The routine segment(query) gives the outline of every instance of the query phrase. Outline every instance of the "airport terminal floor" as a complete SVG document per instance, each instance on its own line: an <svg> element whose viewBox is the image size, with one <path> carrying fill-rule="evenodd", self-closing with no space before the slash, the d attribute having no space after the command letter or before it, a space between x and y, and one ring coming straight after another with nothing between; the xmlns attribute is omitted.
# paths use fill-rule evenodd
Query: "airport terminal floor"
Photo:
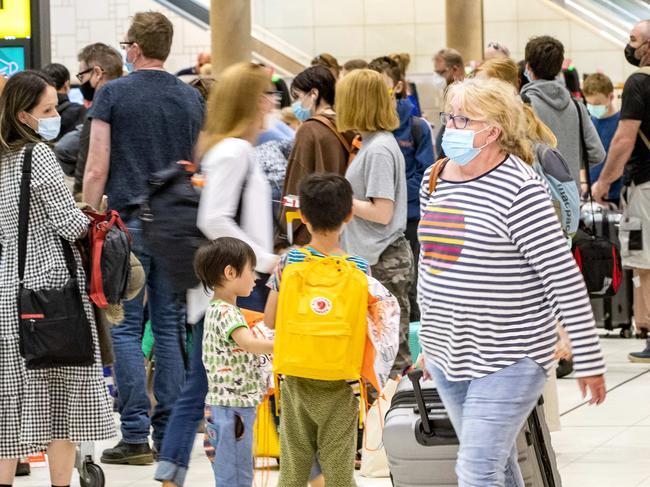
<svg viewBox="0 0 650 487"><path fill-rule="evenodd" d="M620 339L617 333L609 337L603 333L601 342L608 366L606 377L608 392L607 407L595 407L584 405L574 380L569 376L558 381L558 391L561 415L561 431L552 433L553 444L562 478L562 487L650 487L650 471L647 466L650 450L650 365L630 363L627 359L627 353L637 351L640 341L633 339ZM108 480L107 487L141 487L159 485L152 480L155 466L120 466L102 465ZM192 487L208 487L214 485L211 468L203 452L203 436L199 435L196 440L186 484ZM30 477L16 479L15 487L42 487L48 481L47 468L34 468ZM358 487L388 487L392 485L389 479L363 478L357 474ZM276 487L278 475L276 470L271 470L267 484L263 482L266 475L262 470L256 470L256 486L267 487ZM96 445L96 452L113 445L114 440ZM72 486L79 487L78 477L75 471Z"/></svg>

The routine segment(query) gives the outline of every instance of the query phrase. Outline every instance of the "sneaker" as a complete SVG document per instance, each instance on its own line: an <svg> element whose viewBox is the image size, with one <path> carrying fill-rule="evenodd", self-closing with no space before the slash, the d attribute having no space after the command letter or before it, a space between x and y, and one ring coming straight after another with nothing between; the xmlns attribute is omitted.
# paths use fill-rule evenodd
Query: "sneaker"
<svg viewBox="0 0 650 487"><path fill-rule="evenodd" d="M650 339L647 339L645 351L644 349L642 352L635 352L628 355L629 360L634 363L650 363Z"/></svg>
<svg viewBox="0 0 650 487"><path fill-rule="evenodd" d="M100 461L107 464L148 465L153 463L153 456L152 451L148 443L136 444L130 444L123 441L120 441L115 447L104 450Z"/></svg>

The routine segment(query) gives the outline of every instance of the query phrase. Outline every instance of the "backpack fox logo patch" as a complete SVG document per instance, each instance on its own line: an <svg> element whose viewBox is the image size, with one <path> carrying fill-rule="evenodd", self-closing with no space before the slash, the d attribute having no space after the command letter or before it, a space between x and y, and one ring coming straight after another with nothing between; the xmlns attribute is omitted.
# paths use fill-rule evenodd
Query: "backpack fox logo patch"
<svg viewBox="0 0 650 487"><path fill-rule="evenodd" d="M325 315L329 313L332 308L332 304L330 300L326 298L322 297L315 297L311 302L311 308L313 312L319 315Z"/></svg>

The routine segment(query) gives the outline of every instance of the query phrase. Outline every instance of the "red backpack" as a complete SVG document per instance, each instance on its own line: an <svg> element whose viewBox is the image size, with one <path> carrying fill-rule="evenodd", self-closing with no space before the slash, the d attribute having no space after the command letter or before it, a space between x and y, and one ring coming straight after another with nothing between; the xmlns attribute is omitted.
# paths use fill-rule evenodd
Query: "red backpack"
<svg viewBox="0 0 650 487"><path fill-rule="evenodd" d="M87 253L87 270L90 290L89 295L92 302L99 308L105 308L110 304L118 304L125 298L130 274L130 263L131 241L127 228L117 211L110 210L105 213L84 212L91 220L88 236Z"/></svg>

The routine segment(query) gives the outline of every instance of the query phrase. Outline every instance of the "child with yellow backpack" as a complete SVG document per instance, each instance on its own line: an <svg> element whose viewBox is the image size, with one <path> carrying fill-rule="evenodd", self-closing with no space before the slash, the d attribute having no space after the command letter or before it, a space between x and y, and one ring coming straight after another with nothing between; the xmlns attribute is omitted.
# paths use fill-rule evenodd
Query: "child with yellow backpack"
<svg viewBox="0 0 650 487"><path fill-rule="evenodd" d="M330 173L317 173L304 178L300 186L300 206L303 220L312 236L310 244L304 247L291 249L282 257L268 284L271 290L265 311L265 323L276 330L274 352L274 373L285 376L280 389L280 444L281 456L279 485L286 487L304 487L309 479L311 467L316 455L327 485L342 487L356 486L353 476L357 436L359 405L349 381L360 381L367 335L368 287L369 263L363 258L346 254L340 247L339 239L344 224L352 218L352 187L344 177Z"/></svg>

